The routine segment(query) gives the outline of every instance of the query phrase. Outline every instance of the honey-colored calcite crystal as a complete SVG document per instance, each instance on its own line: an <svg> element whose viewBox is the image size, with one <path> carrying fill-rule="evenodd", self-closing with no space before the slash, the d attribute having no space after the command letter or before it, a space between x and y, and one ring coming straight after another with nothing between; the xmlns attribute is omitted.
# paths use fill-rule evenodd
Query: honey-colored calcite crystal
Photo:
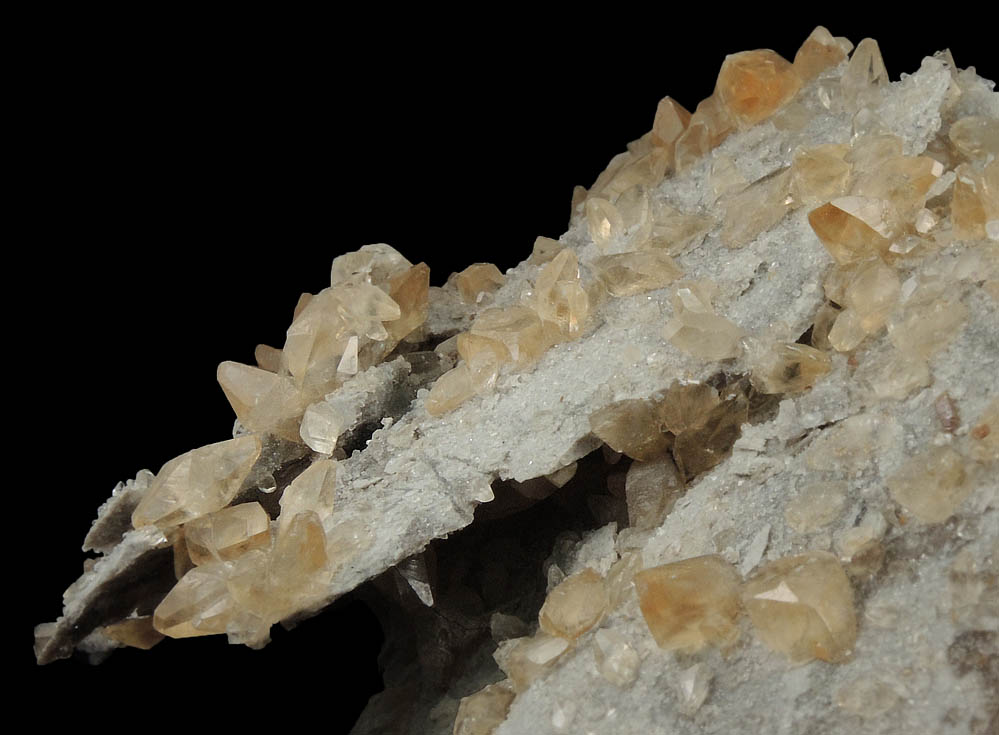
<svg viewBox="0 0 999 735"><path fill-rule="evenodd" d="M673 459L668 454L647 462L634 461L626 474L625 491L630 527L642 530L650 530L659 526L682 493L684 488L683 479Z"/></svg>
<svg viewBox="0 0 999 735"><path fill-rule="evenodd" d="M152 616L145 615L125 619L117 623L105 627L101 630L107 637L123 645L144 650L149 650L164 638L163 634L154 629Z"/></svg>
<svg viewBox="0 0 999 735"><path fill-rule="evenodd" d="M231 561L249 550L270 545L270 519L261 505L255 501L228 507L194 520L184 525L184 533L186 546L192 560L197 566L213 561Z"/></svg>
<svg viewBox="0 0 999 735"><path fill-rule="evenodd" d="M262 446L258 436L248 435L192 450L166 463L161 469L132 514L132 524L136 528L152 524L164 528L178 525L223 508L232 501L260 454Z"/></svg>
<svg viewBox="0 0 999 735"><path fill-rule="evenodd" d="M263 344L258 344L254 351L254 358L259 368L275 373L280 370L282 361L282 350Z"/></svg>
<svg viewBox="0 0 999 735"><path fill-rule="evenodd" d="M220 364L217 370L217 379L241 424L250 431L258 433L270 433L293 442L300 442L299 425L305 406L303 396L289 377L239 363L228 361Z"/></svg>
<svg viewBox="0 0 999 735"><path fill-rule="evenodd" d="M969 160L984 160L990 155L999 157L999 120L980 115L970 115L961 118L953 123L948 130L948 139L959 155Z"/></svg>
<svg viewBox="0 0 999 735"><path fill-rule="evenodd" d="M837 65L846 59L853 46L847 39L834 37L824 26L817 26L808 37L796 53L793 62L794 69L802 80L809 81L817 76L826 69Z"/></svg>
<svg viewBox="0 0 999 735"><path fill-rule="evenodd" d="M811 211L808 216L809 223L821 242L839 264L845 265L886 253L891 244L891 231L887 223L886 203L880 200L854 196L839 197Z"/></svg>
<svg viewBox="0 0 999 735"><path fill-rule="evenodd" d="M949 344L961 331L965 325L969 314L968 309L962 302L945 297L941 297L931 300L911 299L891 317L888 323L888 333L892 342L901 352L916 358L927 360Z"/></svg>
<svg viewBox="0 0 999 735"><path fill-rule="evenodd" d="M314 462L293 480L285 489L280 499L280 514L278 518L279 528L285 528L298 514L311 511L316 513L322 521L333 513L337 467L335 460L323 459Z"/></svg>
<svg viewBox="0 0 999 735"><path fill-rule="evenodd" d="M999 399L994 399L975 422L969 434L969 441L968 448L969 456L977 462L984 464L999 463Z"/></svg>
<svg viewBox="0 0 999 735"><path fill-rule="evenodd" d="M615 450L639 461L649 461L661 456L670 448L670 438L662 430L656 405L651 401L640 399L626 399L608 405L591 414L589 420L593 434Z"/></svg>
<svg viewBox="0 0 999 735"><path fill-rule="evenodd" d="M566 248L557 253L542 269L535 284L534 309L542 321L551 323L556 326L559 333L566 339L574 339L581 335L591 308L591 302L588 294L581 284L577 256L572 249Z"/></svg>
<svg viewBox="0 0 999 735"><path fill-rule="evenodd" d="M628 296L665 287L682 276L682 272L673 259L662 250L645 250L604 256L594 259L592 266L600 280L612 296L619 297Z"/></svg>
<svg viewBox="0 0 999 735"><path fill-rule="evenodd" d="M423 325L427 318L429 307L429 284L430 268L424 263L420 263L390 278L388 286L390 298L397 304L400 310L400 317L384 324L388 335L386 342L393 346ZM353 372L357 372L356 358ZM342 367L338 365L338 371L343 372ZM357 343L355 339L355 356Z"/></svg>
<svg viewBox="0 0 999 735"><path fill-rule="evenodd" d="M743 600L757 634L768 647L786 655L793 662L799 663L814 659L832 662L842 661L851 654L857 635L857 626L853 591L845 572L835 556L827 552L813 551L801 555L784 558L767 564L746 581L743 591Z"/></svg>
<svg viewBox="0 0 999 735"><path fill-rule="evenodd" d="M993 159L982 171L971 164L963 164L957 168L951 207L955 238L967 240L999 239L999 178L999 159Z"/></svg>
<svg viewBox="0 0 999 735"><path fill-rule="evenodd" d="M624 234L625 226L624 221L616 206L606 199L595 197L589 197L584 204L585 212L589 233L594 243L602 250L606 251L613 242Z"/></svg>
<svg viewBox="0 0 999 735"><path fill-rule="evenodd" d="M482 295L490 295L505 283L505 277L493 263L474 263L456 275L455 282L463 300L469 304L477 304Z"/></svg>
<svg viewBox="0 0 999 735"><path fill-rule="evenodd" d="M596 631L593 640L593 650L597 668L603 678L618 687L626 687L633 683L637 677L641 662L639 655L621 634L607 628Z"/></svg>
<svg viewBox="0 0 999 735"><path fill-rule="evenodd" d="M727 198L724 203L725 215L719 239L728 247L735 248L747 244L763 232L769 230L789 212L794 200L790 197L791 175L791 168L785 168L752 184L742 191Z"/></svg>
<svg viewBox="0 0 999 735"><path fill-rule="evenodd" d="M727 648L739 638L737 619L741 609L739 590L741 580L735 568L719 556L710 554L644 570L635 575L634 582L639 598L641 611L653 637L662 649L693 652L710 645Z"/></svg>
<svg viewBox="0 0 999 735"><path fill-rule="evenodd" d="M440 376L433 385L426 399L425 407L430 416L439 416L454 409L477 393L473 384L471 372L466 362L460 362L456 367Z"/></svg>
<svg viewBox="0 0 999 735"><path fill-rule="evenodd" d="M741 434L741 427L748 419L748 398L744 393L738 392L732 395L727 396L706 414L702 423L677 434L673 446L673 455L678 467L685 478L689 479L718 465L728 456L735 442Z"/></svg>
<svg viewBox="0 0 999 735"><path fill-rule="evenodd" d="M846 144L826 144L810 148L799 148L793 155L791 170L791 192L796 202L801 205L813 207L847 194L853 166L844 159L851 148Z"/></svg>
<svg viewBox="0 0 999 735"><path fill-rule="evenodd" d="M230 568L223 562L213 562L191 569L159 604L154 612L153 623L156 630L162 634L172 638L181 638L224 633L234 608L234 604L228 590L227 577Z"/></svg>
<svg viewBox="0 0 999 735"><path fill-rule="evenodd" d="M685 431L698 428L704 425L712 411L721 401L717 391L713 386L698 382L688 383L674 382L667 390L660 404L660 412L664 426L671 432L678 435Z"/></svg>
<svg viewBox="0 0 999 735"><path fill-rule="evenodd" d="M549 262L565 247L557 240L539 235L535 240L531 254L528 259L529 263L540 266ZM577 189L582 189L585 196L585 190L578 186Z"/></svg>
<svg viewBox="0 0 999 735"><path fill-rule="evenodd" d="M398 250L384 243L377 243L363 246L357 250L339 256L334 259L331 268L330 284L335 285L350 282L371 284L385 289L393 277L405 272L413 265Z"/></svg>
<svg viewBox="0 0 999 735"><path fill-rule="evenodd" d="M707 153L719 145L736 127L737 123L729 110L716 93L702 101L697 107L688 124L687 128L677 141L675 148L675 164L678 171L682 172L690 168Z"/></svg>
<svg viewBox="0 0 999 735"><path fill-rule="evenodd" d="M671 97L667 96L658 102L652 130L652 143L657 146L666 147L673 147L688 125L692 114Z"/></svg>
<svg viewBox="0 0 999 735"><path fill-rule="evenodd" d="M503 641L493 655L499 667L508 677L516 693L524 692L534 680L548 672L571 645L567 639L540 632L533 636Z"/></svg>
<svg viewBox="0 0 999 735"><path fill-rule="evenodd" d="M860 325L867 334L874 334L883 327L898 303L901 291L901 282L895 270L882 262L875 260L858 271L845 290L844 297L844 305L856 312Z"/></svg>
<svg viewBox="0 0 999 735"><path fill-rule="evenodd" d="M512 685L507 679L487 686L477 692L461 699L454 724L453 735L490 735L504 721L516 694Z"/></svg>
<svg viewBox="0 0 999 735"><path fill-rule="evenodd" d="M800 392L809 388L820 378L831 370L831 362L827 354L807 345L792 343L780 343L772 345L759 345L751 354L752 384L763 394L789 393Z"/></svg>
<svg viewBox="0 0 999 735"><path fill-rule="evenodd" d="M525 306L510 306L502 308L490 308L479 313L469 330L472 335L487 338L504 346L509 354L509 360L519 369L524 369L536 362L550 345L548 337L541 320L535 311Z"/></svg>
<svg viewBox="0 0 999 735"><path fill-rule="evenodd" d="M877 42L871 38L864 38L855 48L845 71L840 81L840 86L844 96L850 104L857 108L865 106L874 100L873 94L889 83L887 71Z"/></svg>
<svg viewBox="0 0 999 735"><path fill-rule="evenodd" d="M887 480L888 488L893 498L910 513L924 523L941 523L951 516L962 502L974 490L974 484L968 481L965 465L967 460L951 447L945 446L931 447L908 459L902 467Z"/></svg>
<svg viewBox="0 0 999 735"><path fill-rule="evenodd" d="M744 331L726 318L715 313L712 303L717 287L711 283L702 281L679 284L673 294L674 317L668 322L664 330L664 335L675 347L696 357L707 360L722 360L738 356L742 352L741 341Z"/></svg>
<svg viewBox="0 0 999 735"><path fill-rule="evenodd" d="M541 630L553 636L574 640L600 622L608 608L609 602L607 590L603 577L590 567L580 572L568 577L555 587L548 595L539 613L539 623Z"/></svg>
<svg viewBox="0 0 999 735"><path fill-rule="evenodd" d="M790 62L771 50L757 50L741 52L727 56L720 70L715 91L741 128L754 125L771 116L794 96L802 85L801 79Z"/></svg>

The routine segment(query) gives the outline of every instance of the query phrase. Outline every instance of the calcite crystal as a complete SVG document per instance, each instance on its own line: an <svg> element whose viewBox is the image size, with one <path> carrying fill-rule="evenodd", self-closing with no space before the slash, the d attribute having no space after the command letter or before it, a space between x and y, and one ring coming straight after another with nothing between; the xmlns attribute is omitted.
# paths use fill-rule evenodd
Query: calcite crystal
<svg viewBox="0 0 999 735"><path fill-rule="evenodd" d="M280 346L257 345L253 365L225 360L215 376L237 419L230 439L194 449L116 488L87 535L84 574L65 592L63 616L36 629L36 656L43 663L81 651L96 658L118 647L149 648L164 639L216 635L257 649L267 643L274 623L290 627L347 594L372 602L386 627L385 693L373 699L355 734L397 733L738 732L991 732L999 722L996 667L999 423L996 347L999 343L999 99L990 83L941 52L895 82L875 40L852 43L818 26L790 61L768 49L731 53L701 102L665 97L646 113L646 133L622 147L588 188L573 189L568 232L524 244L525 261L509 269L478 261L446 278L382 242L334 258L328 285L298 298ZM601 105L618 96L589 89Z"/></svg>
<svg viewBox="0 0 999 735"><path fill-rule="evenodd" d="M758 634L768 646L786 655L793 661L804 661L813 658L829 661L840 661L850 654L857 637L857 627L852 588L846 574L834 556L823 552L810 552L802 555L785 558L768 564L747 580L743 593L743 601Z"/></svg>
<svg viewBox="0 0 999 735"><path fill-rule="evenodd" d="M708 555L644 570L635 575L635 585L638 592L642 613L656 642L661 648L693 652L709 645L724 647L732 645L738 639L739 631L736 620L741 608L739 593L740 578L738 572L720 556Z"/></svg>

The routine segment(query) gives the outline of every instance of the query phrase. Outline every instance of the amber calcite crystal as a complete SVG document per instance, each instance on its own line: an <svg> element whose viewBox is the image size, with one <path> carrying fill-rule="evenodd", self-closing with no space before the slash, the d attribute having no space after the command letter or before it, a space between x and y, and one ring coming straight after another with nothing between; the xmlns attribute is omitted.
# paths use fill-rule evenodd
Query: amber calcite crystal
<svg viewBox="0 0 999 735"><path fill-rule="evenodd" d="M757 50L738 53L727 56L718 75L716 93L741 128L749 127L771 116L794 96L801 87L802 81L790 62L771 50Z"/></svg>
<svg viewBox="0 0 999 735"><path fill-rule="evenodd" d="M612 296L619 297L629 296L664 287L682 276L682 272L673 259L662 250L647 250L643 251L609 255L596 258L592 264L597 276Z"/></svg>
<svg viewBox="0 0 999 735"><path fill-rule="evenodd" d="M719 145L736 127L737 123L717 92L699 103L685 131L676 142L675 151L675 164L678 171L682 172L690 168L707 153Z"/></svg>
<svg viewBox="0 0 999 735"><path fill-rule="evenodd" d="M707 360L720 360L738 356L742 350L740 341L744 334L743 330L727 319L715 313L712 303L717 287L712 283L704 281L680 283L673 294L674 317L668 322L664 330L664 335L674 346L696 357Z"/></svg>
<svg viewBox="0 0 999 735"><path fill-rule="evenodd" d="M506 674L517 693L525 691L533 681L551 669L556 662L570 647L570 643L567 639L540 632L533 636L504 641L494 653L494 657L500 669Z"/></svg>
<svg viewBox="0 0 999 735"><path fill-rule="evenodd" d="M453 728L453 735L490 735L505 719L510 706L515 696L515 692L512 685L507 679L487 686L475 693L461 699Z"/></svg>
<svg viewBox="0 0 999 735"><path fill-rule="evenodd" d="M616 451L640 461L649 461L661 456L669 449L671 441L669 436L663 432L656 405L651 401L640 399L628 399L613 403L591 414L589 420L593 434Z"/></svg>
<svg viewBox="0 0 999 735"><path fill-rule="evenodd" d="M840 37L833 37L829 31L823 26L817 26L808 37L796 53L793 62L794 69L802 80L809 81L817 76L826 69L837 65L846 59L854 45L847 39Z"/></svg>
<svg viewBox="0 0 999 735"><path fill-rule="evenodd" d="M235 362L228 361L220 364L217 370L217 379L241 424L251 432L270 433L293 442L300 441L299 424L306 405L303 396L289 377Z"/></svg>
<svg viewBox="0 0 999 735"><path fill-rule="evenodd" d="M603 577L593 569L589 568L568 577L555 587L548 595L539 613L539 623L541 630L549 634L570 640L574 640L597 624L606 612L609 604L607 589Z"/></svg>
<svg viewBox="0 0 999 735"><path fill-rule="evenodd" d="M270 545L270 517L257 501L228 507L189 522L184 526L184 535L187 550L193 562L198 565L214 561L231 561L251 549Z"/></svg>
<svg viewBox="0 0 999 735"><path fill-rule="evenodd" d="M799 148L793 155L791 170L791 191L797 204L813 207L847 194L853 165L844 159L851 148L844 144L826 144L810 148Z"/></svg>
<svg viewBox="0 0 999 735"><path fill-rule="evenodd" d="M127 618L117 623L101 628L104 635L121 644L126 646L143 650L149 650L163 639L164 635L153 628L152 615L139 616Z"/></svg>
<svg viewBox="0 0 999 735"><path fill-rule="evenodd" d="M768 394L800 392L809 388L822 376L830 371L831 363L828 355L810 346L794 343L779 343L771 346L765 345L757 346L751 359L753 386L762 393Z"/></svg>
<svg viewBox="0 0 999 735"><path fill-rule="evenodd" d="M248 435L192 450L166 463L162 468L132 514L132 525L137 528L151 523L164 528L181 524L221 509L232 501L260 454L262 445L258 436Z"/></svg>
<svg viewBox="0 0 999 735"><path fill-rule="evenodd" d="M630 527L642 530L649 530L659 526L683 491L684 487L683 478L672 458L668 454L648 462L633 462L626 475L625 489Z"/></svg>
<svg viewBox="0 0 999 735"><path fill-rule="evenodd" d="M439 416L456 408L476 393L471 372L467 363L461 361L456 367L440 376L433 385L426 399L425 407L430 416Z"/></svg>
<svg viewBox="0 0 999 735"><path fill-rule="evenodd" d="M853 591L845 572L835 556L826 552L814 551L768 563L746 581L743 592L743 601L758 635L767 646L786 655L795 663L816 659L832 662L843 661L851 652L857 636L857 628Z"/></svg>
<svg viewBox="0 0 999 735"><path fill-rule="evenodd" d="M819 239L838 263L845 265L877 255L885 255L891 244L891 231L888 225L887 203L881 200L855 196L839 197L811 211L808 216L809 223Z"/></svg>
<svg viewBox="0 0 999 735"><path fill-rule="evenodd" d="M673 447L673 455L680 470L688 480L716 466L728 456L735 442L741 434L741 427L748 419L748 398L745 393L737 392L732 395L727 396L706 414L702 423L677 434Z"/></svg>
<svg viewBox="0 0 999 735"><path fill-rule="evenodd" d="M673 99L667 96L658 103L653 124L651 140L654 145L665 149L668 153L668 161L671 168L675 165L675 149L677 141L690 123L691 113Z"/></svg>
<svg viewBox="0 0 999 735"><path fill-rule="evenodd" d="M754 183L742 191L729 197L724 203L725 215L720 235L721 240L727 247L734 248L747 244L763 232L770 229L790 211L794 202L790 194L792 176L790 168L785 168Z"/></svg>
<svg viewBox="0 0 999 735"><path fill-rule="evenodd" d="M472 335L486 338L503 345L509 354L509 360L519 369L523 369L531 365L539 359L550 344L541 320L535 311L524 306L510 306L502 308L492 308L482 311L476 318L469 331Z"/></svg>
<svg viewBox="0 0 999 735"><path fill-rule="evenodd" d="M741 580L735 568L720 556L708 555L689 559L644 570L635 575L634 582L639 598L641 610L649 629L657 643L662 649L694 652L708 645L726 648L738 640L739 632L736 620L741 610L739 591Z"/></svg>
<svg viewBox="0 0 999 735"><path fill-rule="evenodd" d="M968 480L965 468L966 460L950 446L929 448L911 458L894 474L888 479L888 486L893 498L915 517L925 523L941 523L951 516L960 504L975 488Z"/></svg>
<svg viewBox="0 0 999 735"><path fill-rule="evenodd" d="M542 321L554 324L562 337L569 339L575 339L581 335L591 308L590 298L581 283L577 257L573 249L565 248L556 254L542 269L535 284L534 309Z"/></svg>
<svg viewBox="0 0 999 735"><path fill-rule="evenodd" d="M628 643L624 637L612 630L602 629L596 632L593 639L593 649L598 671L609 682L619 687L625 687L631 684L637 677L641 662L639 655Z"/></svg>
<svg viewBox="0 0 999 735"><path fill-rule="evenodd" d="M493 263L474 263L455 276L455 281L462 298L466 303L473 304L478 303L482 296L491 294L505 283L505 277Z"/></svg>

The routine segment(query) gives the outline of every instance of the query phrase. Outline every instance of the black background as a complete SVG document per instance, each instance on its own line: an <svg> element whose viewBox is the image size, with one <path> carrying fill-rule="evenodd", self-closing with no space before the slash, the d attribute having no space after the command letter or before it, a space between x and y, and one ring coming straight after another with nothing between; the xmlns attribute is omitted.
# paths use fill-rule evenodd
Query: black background
<svg viewBox="0 0 999 735"><path fill-rule="evenodd" d="M96 716L74 710L84 699L111 697L118 715L187 719L204 704L221 723L232 706L236 724L271 715L309 720L322 710L327 732L345 731L380 684L375 659L380 643L378 625L360 604L341 605L288 634L275 627L273 644L257 653L218 638L164 642L151 652L119 651L98 668L77 659L34 668L30 627L60 614L59 594L80 573L82 537L114 484L193 447L228 438L234 417L214 378L221 360L252 362L257 342L280 346L299 293L326 287L333 256L371 242L389 242L411 260L429 263L434 286L472 261L493 261L503 270L525 258L537 234L558 237L566 228L573 185L589 186L611 157L650 128L657 100L668 93L691 110L709 93L725 53L771 47L789 59L817 21L856 42L868 35L879 39L892 80L917 68L921 57L949 44L960 67L974 63L985 77L996 79L995 53L982 31L913 22L919 33L886 21L837 25L833 19L683 19L673 11L617 17L612 7L582 11L544 27L533 18L431 16L353 20L336 17L88 17L49 19L30 27L31 50L16 72L26 100L17 117L26 123L15 147L27 164L13 200L27 226L13 242L8 262L8 366L14 400L30 406L12 429L18 439L14 482L29 508L22 531L34 539L16 555L27 578L25 619L10 630L17 677L36 697L59 705L34 710L38 724Z"/></svg>

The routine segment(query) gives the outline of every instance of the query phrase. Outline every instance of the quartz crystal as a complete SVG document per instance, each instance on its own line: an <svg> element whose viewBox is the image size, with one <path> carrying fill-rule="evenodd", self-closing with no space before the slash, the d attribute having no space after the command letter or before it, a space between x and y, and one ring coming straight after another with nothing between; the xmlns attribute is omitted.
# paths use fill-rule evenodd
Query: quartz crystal
<svg viewBox="0 0 999 735"><path fill-rule="evenodd" d="M453 735L490 735L504 721L515 695L513 688L509 681L506 680L487 686L475 693L461 699L453 728Z"/></svg>
<svg viewBox="0 0 999 735"><path fill-rule="evenodd" d="M539 623L542 630L551 635L574 640L597 624L606 612L609 603L606 586L602 576L590 567L580 572L568 577L550 592L539 613Z"/></svg>
<svg viewBox="0 0 999 735"><path fill-rule="evenodd" d="M270 519L261 505L255 501L228 507L185 523L184 532L186 547L193 562L198 565L214 561L231 561L249 550L270 545Z"/></svg>
<svg viewBox="0 0 999 735"><path fill-rule="evenodd" d="M893 498L915 517L925 523L940 523L946 520L972 491L975 485L967 481L964 458L948 445L929 448L912 457L893 475L888 479L888 488Z"/></svg>
<svg viewBox="0 0 999 735"><path fill-rule="evenodd" d="M768 647L786 655L794 662L802 662L815 658L831 662L842 661L851 653L857 634L853 592L842 566L832 554L816 551L771 562L760 569L746 581L743 592L743 601L758 635Z"/></svg>
<svg viewBox="0 0 999 735"><path fill-rule="evenodd" d="M716 92L739 126L746 127L756 124L769 117L792 98L802 85L801 79L790 62L769 49L737 53L727 56L719 73Z"/></svg>
<svg viewBox="0 0 999 735"><path fill-rule="evenodd" d="M234 497L262 451L259 437L248 435L192 450L166 463L162 468L132 514L132 525L137 528L151 524L166 527L177 525L224 508Z"/></svg>
<svg viewBox="0 0 999 735"><path fill-rule="evenodd" d="M728 647L738 639L739 631L736 621L740 611L739 587L741 580L737 571L721 557L712 555L693 558L641 571L634 578L642 613L653 637L662 649L694 652L708 645Z"/></svg>

